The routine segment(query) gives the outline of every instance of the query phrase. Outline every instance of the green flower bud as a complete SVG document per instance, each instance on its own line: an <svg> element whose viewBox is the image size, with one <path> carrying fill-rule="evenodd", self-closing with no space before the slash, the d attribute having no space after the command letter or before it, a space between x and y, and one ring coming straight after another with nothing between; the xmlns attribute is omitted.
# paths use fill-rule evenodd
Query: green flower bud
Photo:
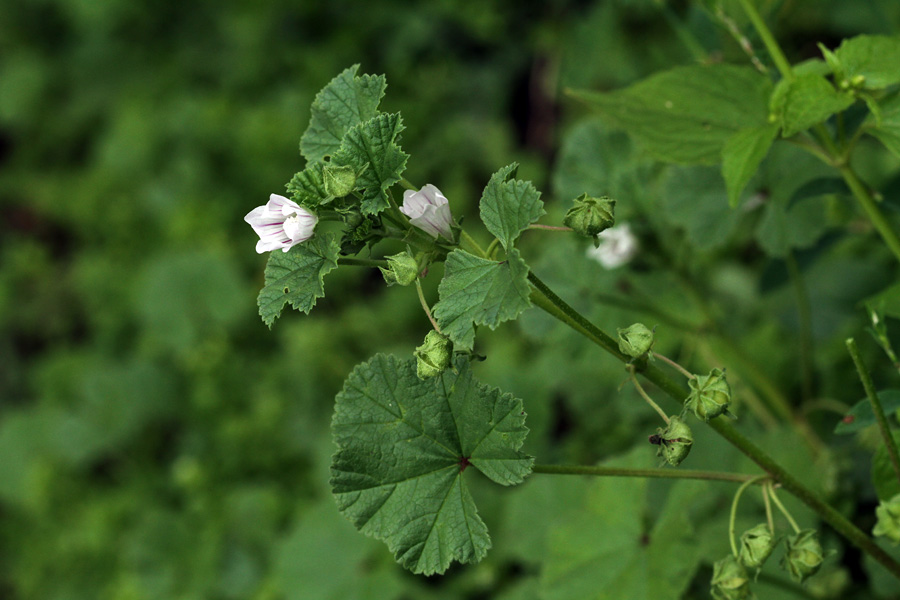
<svg viewBox="0 0 900 600"><path fill-rule="evenodd" d="M417 376L422 380L439 375L449 366L452 353L452 344L448 337L441 334L436 331L432 330L426 336L424 343L415 349L415 356L417 360Z"/></svg>
<svg viewBox="0 0 900 600"><path fill-rule="evenodd" d="M691 392L685 402L685 407L693 411L697 418L707 422L720 415L726 413L731 400L731 389L725 378L724 372L718 369L713 369L708 376L696 376L688 381Z"/></svg>
<svg viewBox="0 0 900 600"><path fill-rule="evenodd" d="M323 181L325 193L330 196L338 198L343 197L351 193L355 188L357 176L352 166L336 166L328 165L323 168Z"/></svg>
<svg viewBox="0 0 900 600"><path fill-rule="evenodd" d="M749 577L745 568L732 554L714 563L713 576L711 582L711 594L717 600L747 600L750 596Z"/></svg>
<svg viewBox="0 0 900 600"><path fill-rule="evenodd" d="M793 578L802 583L807 578L815 574L824 560L823 550L817 538L817 532L812 529L806 529L786 539L786 552L781 562L781 566L790 573Z"/></svg>
<svg viewBox="0 0 900 600"><path fill-rule="evenodd" d="M615 222L614 215L615 200L605 196L598 198L589 197L586 193L575 199L572 207L567 212L564 218L564 224L583 236L594 238L599 233L613 226Z"/></svg>
<svg viewBox="0 0 900 600"><path fill-rule="evenodd" d="M414 282L418 276L419 270L418 264L415 258L408 253L404 252L396 255L386 257L388 264L388 269L379 267L388 286L395 284L406 286Z"/></svg>
<svg viewBox="0 0 900 600"><path fill-rule="evenodd" d="M620 352L634 358L642 356L648 352L653 342L653 331L649 329L644 325L640 323L636 323L624 329L617 329L618 339L618 345Z"/></svg>
<svg viewBox="0 0 900 600"><path fill-rule="evenodd" d="M771 554L778 542L766 523L762 523L742 533L740 540L740 547L738 559L745 567L750 568L760 569Z"/></svg>
<svg viewBox="0 0 900 600"><path fill-rule="evenodd" d="M660 446L656 456L662 456L669 465L678 466L689 454L693 441L692 431L686 423L678 416L671 416L667 428L657 428L657 434L650 436L649 441Z"/></svg>
<svg viewBox="0 0 900 600"><path fill-rule="evenodd" d="M897 494L888 501L881 501L879 505L876 509L877 523L873 530L873 535L878 536L884 536L891 540L896 545L900 540L900 494Z"/></svg>

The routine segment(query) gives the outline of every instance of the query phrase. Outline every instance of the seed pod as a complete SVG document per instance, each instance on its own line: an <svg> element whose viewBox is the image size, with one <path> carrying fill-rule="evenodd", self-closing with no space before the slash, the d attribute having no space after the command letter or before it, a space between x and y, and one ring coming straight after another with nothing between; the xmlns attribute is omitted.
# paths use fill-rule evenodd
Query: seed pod
<svg viewBox="0 0 900 600"><path fill-rule="evenodd" d="M646 354L653 345L654 332L641 323L636 323L624 329L617 329L619 351L633 358L637 358Z"/></svg>
<svg viewBox="0 0 900 600"><path fill-rule="evenodd" d="M740 542L741 545L738 558L741 563L749 569L753 568L760 569L775 548L777 541L773 534L769 529L767 524L762 523L746 531L741 535Z"/></svg>
<svg viewBox="0 0 900 600"><path fill-rule="evenodd" d="M671 416L667 428L657 428L657 434L650 436L649 441L659 446L656 456L662 456L669 465L677 466L689 455L693 442L692 430L687 426L679 416Z"/></svg>
<svg viewBox="0 0 900 600"><path fill-rule="evenodd" d="M697 418L706 422L726 412L731 400L731 389L725 378L724 371L717 369L713 369L707 376L696 376L688 381L691 392L685 402L685 407L693 411Z"/></svg>
<svg viewBox="0 0 900 600"><path fill-rule="evenodd" d="M605 196L598 198L589 197L586 193L573 200L573 205L567 212L563 220L564 224L581 235L592 238L604 230L615 224L614 211L616 200Z"/></svg>
<svg viewBox="0 0 900 600"><path fill-rule="evenodd" d="M419 269L416 259L406 252L395 255L386 257L388 264L388 269L379 267L385 280L389 286L396 284L403 286L409 285L415 281L418 275Z"/></svg>
<svg viewBox="0 0 900 600"><path fill-rule="evenodd" d="M714 563L711 584L711 594L717 600L747 600L750 596L749 577L745 568L732 554Z"/></svg>
<svg viewBox="0 0 900 600"><path fill-rule="evenodd" d="M781 566L790 573L793 578L802 583L807 578L815 574L824 560L823 550L818 540L816 531L812 529L806 529L786 539L786 552L781 562Z"/></svg>
<svg viewBox="0 0 900 600"><path fill-rule="evenodd" d="M900 542L900 494L897 494L888 501L881 501L879 505L876 509L877 523L873 530L873 535L878 536L884 536L891 540L894 544Z"/></svg>
<svg viewBox="0 0 900 600"><path fill-rule="evenodd" d="M415 356L417 360L417 376L422 380L439 375L449 366L452 353L452 343L449 338L433 330L426 335L424 343L415 349Z"/></svg>

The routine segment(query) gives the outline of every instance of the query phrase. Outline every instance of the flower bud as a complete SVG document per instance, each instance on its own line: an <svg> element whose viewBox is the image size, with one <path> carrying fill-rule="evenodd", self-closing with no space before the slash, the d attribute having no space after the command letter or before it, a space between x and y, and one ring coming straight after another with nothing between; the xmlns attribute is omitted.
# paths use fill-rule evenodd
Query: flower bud
<svg viewBox="0 0 900 600"><path fill-rule="evenodd" d="M666 429L658 428L656 435L650 436L650 442L659 445L657 456L662 456L669 465L678 466L689 454L693 441L693 435L689 426L678 416L671 416Z"/></svg>
<svg viewBox="0 0 900 600"><path fill-rule="evenodd" d="M388 286L395 284L406 286L414 282L418 276L419 268L416 259L406 252L395 255L386 257L388 264L388 269L379 267Z"/></svg>
<svg viewBox="0 0 900 600"><path fill-rule="evenodd" d="M745 568L732 554L714 563L711 584L711 592L714 599L721 600L744 600L750 598L749 577Z"/></svg>
<svg viewBox="0 0 900 600"><path fill-rule="evenodd" d="M592 238L601 232L613 226L615 221L614 214L615 200L605 196L598 198L589 197L586 193L573 200L573 206L567 211L563 223L581 235Z"/></svg>
<svg viewBox="0 0 900 600"><path fill-rule="evenodd" d="M738 559L745 567L750 568L760 569L775 548L777 541L773 534L769 529L767 524L762 523L742 533L740 540L740 547Z"/></svg>
<svg viewBox="0 0 900 600"><path fill-rule="evenodd" d="M731 400L731 389L725 378L724 372L718 369L713 369L707 376L696 376L688 381L691 392L685 402L685 407L693 411L697 418L707 422L720 415L726 413Z"/></svg>
<svg viewBox="0 0 900 600"><path fill-rule="evenodd" d="M815 574L824 560L823 550L817 538L817 532L812 529L806 529L786 539L786 552L781 562L782 567L788 571L794 579L801 583L807 578Z"/></svg>
<svg viewBox="0 0 900 600"><path fill-rule="evenodd" d="M637 358L646 354L652 345L653 341L653 331L649 329L644 325L640 323L636 323L624 329L617 329L618 339L618 345L620 352L633 358Z"/></svg>
<svg viewBox="0 0 900 600"><path fill-rule="evenodd" d="M415 349L415 356L417 360L417 376L422 380L439 375L449 366L452 353L452 344L448 337L432 329L426 336L424 343Z"/></svg>
<svg viewBox="0 0 900 600"><path fill-rule="evenodd" d="M878 536L884 536L891 540L894 544L900 542L900 494L897 494L888 501L881 501L879 505L876 509L877 523L873 530L873 535Z"/></svg>
<svg viewBox="0 0 900 600"><path fill-rule="evenodd" d="M351 193L355 188L357 176L352 166L336 166L328 165L323 168L323 181L325 193L329 196L337 198L343 197Z"/></svg>

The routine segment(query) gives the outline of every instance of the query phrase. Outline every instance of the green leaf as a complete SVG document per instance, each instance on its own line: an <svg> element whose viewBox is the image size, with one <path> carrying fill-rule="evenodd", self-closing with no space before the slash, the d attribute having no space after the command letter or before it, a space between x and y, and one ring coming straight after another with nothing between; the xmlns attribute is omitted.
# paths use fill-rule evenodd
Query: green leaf
<svg viewBox="0 0 900 600"><path fill-rule="evenodd" d="M359 175L356 184L357 188L363 189L363 200L361 207L363 214L377 214L389 206L385 193L388 187L399 181L409 155L403 152L397 143L400 133L404 128L400 113L381 114L367 122L359 124L348 131L338 152L334 155L333 162L338 165L351 165Z"/></svg>
<svg viewBox="0 0 900 600"><path fill-rule="evenodd" d="M663 199L666 210L665 214L671 222L684 229L691 243L699 249L704 250L714 249L727 243L741 218L743 212L730 209L725 200L727 192L720 173L716 167L690 166L692 167L670 167L663 184Z"/></svg>
<svg viewBox="0 0 900 600"><path fill-rule="evenodd" d="M843 72L834 74L842 79L838 83L843 86L862 87L868 89L883 89L900 81L900 36L868 35L862 35L843 40L842 45L833 52Z"/></svg>
<svg viewBox="0 0 900 600"><path fill-rule="evenodd" d="M844 110L854 103L853 93L842 91L837 91L824 76L812 74L798 76L791 80L781 79L772 95L770 109L777 122L782 128L782 137L789 137L824 121L834 114Z"/></svg>
<svg viewBox="0 0 900 600"><path fill-rule="evenodd" d="M541 571L542 597L548 600L611 600L629 599L678 600L689 584L695 569L699 551L688 515L707 486L704 482L680 482L672 485L656 519L651 508L661 504L661 498L652 494L648 480L635 478L598 478L591 486L578 510L548 534L548 557ZM634 468L652 466L652 454L642 447L615 465Z"/></svg>
<svg viewBox="0 0 900 600"><path fill-rule="evenodd" d="M318 93L312 105L310 124L301 139L300 146L301 154L310 162L320 161L326 156L334 153L340 148L343 137L349 129L376 116L378 106L386 88L385 76L355 75L359 67L358 63L350 67L338 75Z"/></svg>
<svg viewBox="0 0 900 600"><path fill-rule="evenodd" d="M480 216L489 232L499 239L505 249L510 250L521 232L545 213L539 192L530 182L514 179L518 164L514 163L497 171L490 179L484 190L480 203Z"/></svg>
<svg viewBox="0 0 900 600"><path fill-rule="evenodd" d="M279 317L285 304L289 302L293 308L308 314L315 305L316 299L324 296L324 276L336 268L340 247L332 234L315 235L311 240L295 246L286 253L279 250L271 252L265 271L265 285L259 293L257 301L260 315L265 323L271 328L276 318Z"/></svg>
<svg viewBox="0 0 900 600"><path fill-rule="evenodd" d="M887 448L882 439L879 438L879 445L873 457L872 464L872 479L878 498L883 500L887 500L900 493L900 483L894 470ZM900 445L900 430L893 430L892 435L896 444Z"/></svg>
<svg viewBox="0 0 900 600"><path fill-rule="evenodd" d="M876 419L870 402L867 397L855 404L834 429L835 434L845 435L857 432L876 423ZM877 395L882 404L884 412L889 415L900 409L900 390L881 390Z"/></svg>
<svg viewBox="0 0 900 600"><path fill-rule="evenodd" d="M487 325L494 330L501 322L513 319L530 306L530 287L527 280L529 269L516 249L511 248L505 261L499 262L480 258L461 250L455 250L447 255L444 277L439 285L439 301L434 307L434 313L444 334L448 335L458 349L471 350L474 344L475 325Z"/></svg>
<svg viewBox="0 0 900 600"><path fill-rule="evenodd" d="M325 202L329 198L324 188L323 175L323 162L314 162L308 164L304 170L296 173L286 187L287 190L293 200L298 203L310 207L314 207Z"/></svg>
<svg viewBox="0 0 900 600"><path fill-rule="evenodd" d="M876 118L876 114L870 114L866 119L863 125L866 132L880 140L885 147L896 156L900 158L900 94L895 94L878 104L880 109L880 118Z"/></svg>
<svg viewBox="0 0 900 600"><path fill-rule="evenodd" d="M738 205L741 192L756 172L760 164L768 152L778 132L778 126L769 124L740 130L727 140L722 151L722 173L725 180L728 192L729 205L733 208Z"/></svg>
<svg viewBox="0 0 900 600"><path fill-rule="evenodd" d="M751 68L721 64L680 67L654 75L626 89L607 93L576 91L572 94L588 103L614 124L626 130L658 158L665 161L688 164L718 164L725 143L741 129L766 125L768 116L767 104L771 88L770 81Z"/></svg>
<svg viewBox="0 0 900 600"><path fill-rule="evenodd" d="M873 295L865 299L864 303L868 305L877 307L886 315L900 320L900 283L895 283Z"/></svg>
<svg viewBox="0 0 900 600"><path fill-rule="evenodd" d="M490 538L462 475L470 465L500 485L518 485L531 471L533 459L518 451L527 434L521 400L476 382L466 358L457 358L454 369L424 381L416 377L416 362L380 354L353 369L336 401L332 429L338 449L332 464L332 491L341 512L362 532L385 542L399 563L416 573L443 573L453 560L472 563L482 559L490 546Z"/></svg>

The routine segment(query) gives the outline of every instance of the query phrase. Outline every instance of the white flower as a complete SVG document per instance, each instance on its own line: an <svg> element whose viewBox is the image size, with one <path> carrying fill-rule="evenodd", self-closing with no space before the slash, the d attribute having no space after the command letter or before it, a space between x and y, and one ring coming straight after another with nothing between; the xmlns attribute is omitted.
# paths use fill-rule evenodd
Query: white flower
<svg viewBox="0 0 900 600"><path fill-rule="evenodd" d="M587 256L597 261L606 269L614 269L628 263L635 255L639 246L637 239L630 229L629 224L623 224L605 230L598 234L599 246L595 248L591 247L587 252Z"/></svg>
<svg viewBox="0 0 900 600"><path fill-rule="evenodd" d="M440 235L452 242L452 233L451 229L452 217L447 198L433 184L427 184L417 192L410 190L404 191L404 201L399 210L410 218L411 223L436 238Z"/></svg>
<svg viewBox="0 0 900 600"><path fill-rule="evenodd" d="M256 246L256 252L261 253L281 248L285 252L295 245L308 240L312 235L318 219L315 214L285 197L272 193L267 204L255 208L243 218L250 224L260 238Z"/></svg>

